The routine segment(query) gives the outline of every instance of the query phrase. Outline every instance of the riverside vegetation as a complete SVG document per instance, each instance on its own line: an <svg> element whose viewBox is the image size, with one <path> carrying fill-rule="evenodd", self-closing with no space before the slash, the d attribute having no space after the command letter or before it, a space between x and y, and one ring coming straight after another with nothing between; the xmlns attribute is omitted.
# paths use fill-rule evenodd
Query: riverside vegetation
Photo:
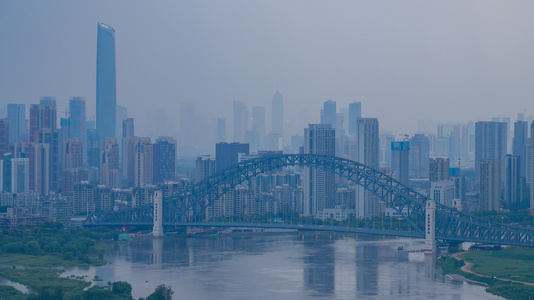
<svg viewBox="0 0 534 300"><path fill-rule="evenodd" d="M36 226L25 226L15 229L0 229L0 277L26 286L30 291L29 295L23 293L11 286L0 286L0 299L58 300L65 299L81 299L85 300L98 299L133 299L131 295L132 287L128 282L108 282L107 286L91 286L91 282L82 277L71 276L70 278L59 277L63 271L60 267L84 267L104 265L106 262L103 257L104 253L112 249L119 234L114 230L90 230L81 228L63 227L60 223L46 222ZM147 299L152 300L171 299L173 292L171 288L161 284ZM92 280L98 281L99 277Z"/></svg>
<svg viewBox="0 0 534 300"><path fill-rule="evenodd" d="M520 299L529 299L534 293L534 250L522 248L508 248L497 251L470 251L464 254L460 260L456 259L451 256L444 256L439 259L438 262L442 269L444 274L458 274L468 279L487 284L488 286L487 291L491 293L511 300ZM461 269L466 263L466 261L472 263L471 271L475 272L481 276L467 272Z"/></svg>

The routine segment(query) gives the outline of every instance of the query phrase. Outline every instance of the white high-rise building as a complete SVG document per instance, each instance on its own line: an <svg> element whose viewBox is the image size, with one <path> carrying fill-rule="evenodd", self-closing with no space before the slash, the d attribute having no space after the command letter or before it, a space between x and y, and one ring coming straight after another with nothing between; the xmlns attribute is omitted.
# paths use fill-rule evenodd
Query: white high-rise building
<svg viewBox="0 0 534 300"><path fill-rule="evenodd" d="M355 160L360 163L375 169L379 169L379 124L377 118L358 118L356 125L356 138L357 148ZM379 213L378 198L361 186L357 186L356 203L355 208L357 217L371 217Z"/></svg>
<svg viewBox="0 0 534 300"><path fill-rule="evenodd" d="M12 158L11 161L11 193L29 193L29 174L30 176L29 167L29 158Z"/></svg>
<svg viewBox="0 0 534 300"><path fill-rule="evenodd" d="M318 213L326 208L334 208L335 204L335 173L313 168L306 167L304 175L304 215L311 216L318 216ZM304 132L305 138L304 153L309 154L313 154L335 156L335 131L330 124L310 124L308 129L307 127Z"/></svg>

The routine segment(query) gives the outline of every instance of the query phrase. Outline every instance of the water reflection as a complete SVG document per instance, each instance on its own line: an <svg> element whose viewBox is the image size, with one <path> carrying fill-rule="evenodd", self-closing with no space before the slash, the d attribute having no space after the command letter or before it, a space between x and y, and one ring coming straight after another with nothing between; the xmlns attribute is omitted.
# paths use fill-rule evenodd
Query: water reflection
<svg viewBox="0 0 534 300"><path fill-rule="evenodd" d="M181 299L317 299L350 299L354 298L377 299L444 299L498 299L485 292L483 287L452 281L436 270L436 256L426 256L421 253L407 253L396 251L400 243L407 249L418 249L424 241L407 239L378 240L374 237L319 239L305 239L294 235L264 236L252 237L192 238L177 237L160 239L135 239L125 244L118 245L117 250L106 255L109 264L87 270L75 268L66 271L62 276L77 275L87 275L90 280L97 274L103 281L94 283L103 285L110 281L129 281L132 285L134 298L145 297L160 284L169 284Z"/></svg>

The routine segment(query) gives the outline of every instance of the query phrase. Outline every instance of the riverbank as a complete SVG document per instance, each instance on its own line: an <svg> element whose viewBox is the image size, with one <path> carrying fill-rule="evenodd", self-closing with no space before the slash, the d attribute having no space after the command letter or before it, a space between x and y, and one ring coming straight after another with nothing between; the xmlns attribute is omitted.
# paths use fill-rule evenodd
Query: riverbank
<svg viewBox="0 0 534 300"><path fill-rule="evenodd" d="M473 282L488 286L487 292L512 300L519 299L527 299L534 294L534 250L530 249L514 248L510 248L497 251L473 251L458 253L441 257L438 262L442 269L444 274L455 274Z"/></svg>

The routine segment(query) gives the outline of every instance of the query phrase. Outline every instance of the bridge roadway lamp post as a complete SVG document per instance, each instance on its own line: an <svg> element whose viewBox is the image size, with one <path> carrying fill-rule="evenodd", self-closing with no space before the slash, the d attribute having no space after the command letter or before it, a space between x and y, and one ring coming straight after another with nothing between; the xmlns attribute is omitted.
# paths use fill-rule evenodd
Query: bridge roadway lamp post
<svg viewBox="0 0 534 300"><path fill-rule="evenodd" d="M429 252L434 253L436 252L436 230L435 217L436 205L434 200L428 199L426 200L425 211L425 252Z"/></svg>
<svg viewBox="0 0 534 300"><path fill-rule="evenodd" d="M162 191L159 190L154 192L154 211L153 216L154 220L153 231L153 236L156 237L162 237L163 235L163 228L162 223L163 217L162 210L163 206L163 202Z"/></svg>

